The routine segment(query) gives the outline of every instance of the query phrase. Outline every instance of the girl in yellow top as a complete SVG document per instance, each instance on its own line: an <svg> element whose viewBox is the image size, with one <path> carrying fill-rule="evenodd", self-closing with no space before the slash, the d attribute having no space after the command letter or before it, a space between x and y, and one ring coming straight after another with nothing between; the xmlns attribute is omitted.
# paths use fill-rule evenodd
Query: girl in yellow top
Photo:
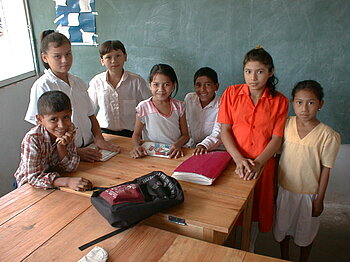
<svg viewBox="0 0 350 262"><path fill-rule="evenodd" d="M292 102L294 111L296 115L288 118L286 123L284 135L284 141L282 145L282 152L279 164L278 179L279 182L277 202L273 232L276 240L280 242L281 254L282 259L289 260L289 245L290 235L294 238L295 244L301 247L300 257L300 261L307 261L309 256L313 240L317 233L319 226L319 217L323 210L323 203L328 182L330 171L334 164L340 145L340 135L328 126L320 122L316 117L317 113L323 105L323 90L318 82L311 80L307 80L297 83L292 92Z"/></svg>

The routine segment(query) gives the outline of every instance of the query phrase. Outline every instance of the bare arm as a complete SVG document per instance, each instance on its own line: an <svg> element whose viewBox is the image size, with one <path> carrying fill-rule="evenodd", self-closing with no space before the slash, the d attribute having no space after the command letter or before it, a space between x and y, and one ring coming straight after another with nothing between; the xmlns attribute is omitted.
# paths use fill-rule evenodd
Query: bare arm
<svg viewBox="0 0 350 262"><path fill-rule="evenodd" d="M328 184L330 173L330 168L329 168L322 166L321 174L320 177L318 194L317 199L313 200L312 215L313 217L317 217L320 216L323 211L324 207L324 200L326 191Z"/></svg>
<svg viewBox="0 0 350 262"><path fill-rule="evenodd" d="M133 148L130 154L133 158L139 158L147 155L147 153L146 149L141 146L141 140L142 132L144 125L139 119L136 115L135 127L134 130L132 137L132 142Z"/></svg>
<svg viewBox="0 0 350 262"><path fill-rule="evenodd" d="M95 115L92 115L88 117L90 118L92 125L92 131L95 141L94 141L98 148L107 150L115 152L120 152L120 147L110 142L105 140L102 134L99 123L98 122Z"/></svg>
<svg viewBox="0 0 350 262"><path fill-rule="evenodd" d="M236 173L242 178L244 178L244 174L251 171L251 166L253 162L253 160L243 157L237 148L232 133L232 125L228 124L222 124L221 131L221 139L227 151L229 152L233 159L236 165L236 168L235 173Z"/></svg>
<svg viewBox="0 0 350 262"><path fill-rule="evenodd" d="M189 139L189 135L187 123L186 118L185 112L180 119L179 122L179 123L181 134L181 135L177 141L172 145L168 154L170 158L178 158L182 156L183 156L182 147L182 146L186 144Z"/></svg>
<svg viewBox="0 0 350 262"><path fill-rule="evenodd" d="M262 169L266 163L279 149L281 145L282 141L282 137L274 135L272 135L272 138L263 151L254 161L254 165L252 166L251 171L250 173L246 173L244 178L245 180L256 179L261 174L262 170Z"/></svg>

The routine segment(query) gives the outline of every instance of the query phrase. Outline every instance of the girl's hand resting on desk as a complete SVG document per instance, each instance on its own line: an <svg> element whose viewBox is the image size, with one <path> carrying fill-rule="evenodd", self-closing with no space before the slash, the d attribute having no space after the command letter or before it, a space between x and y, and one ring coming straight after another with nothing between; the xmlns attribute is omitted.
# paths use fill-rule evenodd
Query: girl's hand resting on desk
<svg viewBox="0 0 350 262"><path fill-rule="evenodd" d="M198 147L197 145L192 155L199 155L206 154L207 152L207 148L202 145L198 145Z"/></svg>
<svg viewBox="0 0 350 262"><path fill-rule="evenodd" d="M145 148L141 146L137 146L135 147L134 147L130 153L131 157L136 158L141 158L139 157L147 156L147 152Z"/></svg>
<svg viewBox="0 0 350 262"><path fill-rule="evenodd" d="M251 168L254 164L253 160L245 158L241 157L243 158L238 159L234 159L236 166L235 173L239 175L240 178L244 179L247 173L250 173L252 169Z"/></svg>
<svg viewBox="0 0 350 262"><path fill-rule="evenodd" d="M258 162L254 161L253 161L251 166L250 167L250 173L247 169L246 172L243 178L245 180L257 179L260 175L261 174L263 169L263 165Z"/></svg>
<svg viewBox="0 0 350 262"><path fill-rule="evenodd" d="M176 147L173 145L171 145L169 152L166 154L170 157L168 158L178 158L183 156L184 155L182 151L181 146L180 148Z"/></svg>
<svg viewBox="0 0 350 262"><path fill-rule="evenodd" d="M108 141L104 140L102 136L101 138L95 140L94 142L96 146L100 149L102 149L114 152L120 152L120 146L117 145Z"/></svg>

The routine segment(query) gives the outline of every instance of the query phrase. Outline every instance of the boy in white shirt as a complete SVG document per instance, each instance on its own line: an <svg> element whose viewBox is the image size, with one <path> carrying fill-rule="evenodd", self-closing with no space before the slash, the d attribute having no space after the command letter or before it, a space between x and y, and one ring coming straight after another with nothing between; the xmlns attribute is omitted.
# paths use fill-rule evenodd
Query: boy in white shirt
<svg viewBox="0 0 350 262"><path fill-rule="evenodd" d="M219 147L223 148L220 137L221 129L221 124L216 122L220 102L220 98L216 93L219 87L217 73L212 69L208 67L198 69L194 76L194 82L195 92L188 93L185 98L186 114L190 137L189 147L195 146L195 150L193 154L197 155L204 154Z"/></svg>
<svg viewBox="0 0 350 262"><path fill-rule="evenodd" d="M138 103L150 97L151 93L144 79L139 75L124 70L123 66L127 59L127 54L124 45L118 40L107 41L102 44L99 49L102 65L107 67L107 71L101 73L95 76L90 82L88 92L91 99L95 105L98 112L97 116L102 132L112 134L131 137L134 129L135 121L136 107Z"/></svg>

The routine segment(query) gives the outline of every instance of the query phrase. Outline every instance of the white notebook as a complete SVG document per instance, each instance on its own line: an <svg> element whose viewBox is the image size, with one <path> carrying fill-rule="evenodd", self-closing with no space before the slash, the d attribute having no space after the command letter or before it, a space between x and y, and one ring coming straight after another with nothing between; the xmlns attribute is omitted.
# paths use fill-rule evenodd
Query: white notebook
<svg viewBox="0 0 350 262"><path fill-rule="evenodd" d="M99 149L99 151L102 155L101 159L99 160L104 161L110 160L109 159L119 153L117 152L115 152L102 149ZM95 149L98 147L93 143L86 147Z"/></svg>

